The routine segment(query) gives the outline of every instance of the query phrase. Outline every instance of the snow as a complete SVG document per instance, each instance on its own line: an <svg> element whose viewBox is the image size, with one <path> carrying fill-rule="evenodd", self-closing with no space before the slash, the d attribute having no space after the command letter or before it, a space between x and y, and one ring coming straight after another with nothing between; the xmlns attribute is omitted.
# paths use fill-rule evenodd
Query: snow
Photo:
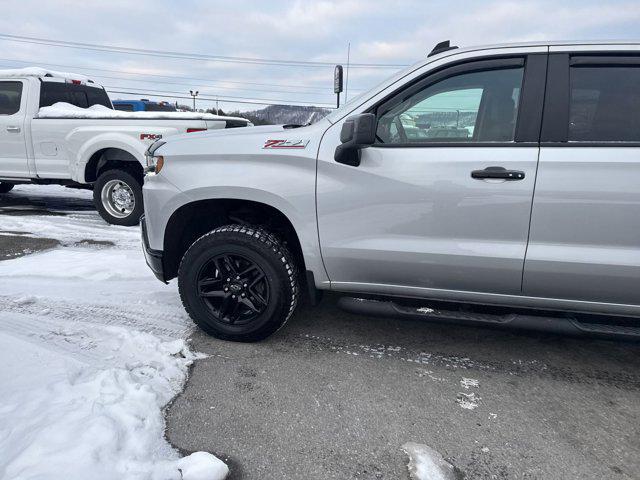
<svg viewBox="0 0 640 480"><path fill-rule="evenodd" d="M92 210L76 211L65 216L0 216L0 230L26 231L30 235L60 239L62 247L0 262L0 385L0 477L7 480L52 479L218 480L226 477L228 470L224 463L209 453L197 452L183 458L165 441L163 409L182 390L190 365L200 356L190 351L184 339L191 330L191 323L180 305L175 285L165 285L155 279L144 263L140 248L139 229L108 226ZM90 201L90 192L65 189L54 186L17 186L11 194L46 198L62 207L76 205L64 198L75 196L78 204ZM76 244L79 239L110 239L115 245L111 247Z"/></svg>
<svg viewBox="0 0 640 480"><path fill-rule="evenodd" d="M428 446L416 443L410 442L403 445L402 448L409 457L408 470L412 480L455 480L456 477L454 467L443 458L441 454Z"/></svg>
<svg viewBox="0 0 640 480"><path fill-rule="evenodd" d="M149 119L200 120L217 120L221 121L232 120L245 120L235 117L220 116L208 113L190 112L160 112L148 111L130 112L117 110L108 108L102 105L94 105L87 108L81 108L71 104L63 102L59 102L49 106L40 108L36 118L71 118L94 119L112 119L116 118L129 119Z"/></svg>
<svg viewBox="0 0 640 480"><path fill-rule="evenodd" d="M478 388L479 386L479 381L476 379L469 378L463 377L460 383L461 386L466 389L473 388Z"/></svg>
<svg viewBox="0 0 640 480"><path fill-rule="evenodd" d="M468 393L470 394L459 392L456 398L456 403L462 408L468 410L473 410L478 407L479 401L481 400L479 396L474 393Z"/></svg>
<svg viewBox="0 0 640 480"><path fill-rule="evenodd" d="M0 69L0 78L34 77L44 77L48 75L53 77L60 78L85 81L89 80L89 77L81 74L69 73L37 67L24 67L26 68L14 69Z"/></svg>

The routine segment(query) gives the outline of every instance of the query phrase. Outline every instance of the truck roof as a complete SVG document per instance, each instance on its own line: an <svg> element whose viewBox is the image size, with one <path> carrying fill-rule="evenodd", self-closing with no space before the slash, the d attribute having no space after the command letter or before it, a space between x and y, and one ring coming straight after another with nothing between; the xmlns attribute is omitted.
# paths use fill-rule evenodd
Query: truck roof
<svg viewBox="0 0 640 480"><path fill-rule="evenodd" d="M77 80L94 83L90 78L85 75L73 73L62 72L39 67L24 67L26 68L14 69L0 69L0 78L34 77L43 78L51 78L69 80Z"/></svg>
<svg viewBox="0 0 640 480"><path fill-rule="evenodd" d="M473 45L465 47L455 47L455 51L444 50L440 53L456 53L507 48L545 47L580 47L601 46L615 46L640 47L640 39L632 40L568 40L546 41L527 41L507 43L497 44L477 45ZM422 60L418 63L422 63L425 60Z"/></svg>

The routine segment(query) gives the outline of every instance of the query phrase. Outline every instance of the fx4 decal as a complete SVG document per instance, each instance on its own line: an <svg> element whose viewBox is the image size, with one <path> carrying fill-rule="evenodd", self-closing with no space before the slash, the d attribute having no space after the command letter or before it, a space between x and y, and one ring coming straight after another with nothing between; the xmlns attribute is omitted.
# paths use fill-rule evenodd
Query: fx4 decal
<svg viewBox="0 0 640 480"><path fill-rule="evenodd" d="M160 139L162 138L162 134L142 133L140 135L140 140L155 140Z"/></svg>
<svg viewBox="0 0 640 480"><path fill-rule="evenodd" d="M284 140L270 139L265 141L263 149L305 149L309 142L309 139L294 139Z"/></svg>

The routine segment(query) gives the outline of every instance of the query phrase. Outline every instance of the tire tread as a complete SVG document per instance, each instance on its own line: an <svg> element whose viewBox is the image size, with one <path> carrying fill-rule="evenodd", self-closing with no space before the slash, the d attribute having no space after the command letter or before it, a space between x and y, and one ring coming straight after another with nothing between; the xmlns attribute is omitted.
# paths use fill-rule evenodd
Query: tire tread
<svg viewBox="0 0 640 480"><path fill-rule="evenodd" d="M288 291L289 306L284 319L274 333L284 326L294 312L298 302L300 293L298 281L298 271L292 255L286 246L272 233L262 228L237 224L228 224L216 228L196 239L185 252L181 260L178 271L178 277L182 278L183 271L186 267L185 262L192 250L198 248L200 244L215 236L227 233L246 235L248 240L252 239L259 242L270 251L275 258L281 263L288 278L289 293ZM183 288L178 288L182 304L193 320L207 333L212 334L211 330L206 328L206 326L195 320L197 316L190 306L185 297L185 292ZM215 336L222 338L226 337L216 332ZM257 338L263 338L259 334Z"/></svg>

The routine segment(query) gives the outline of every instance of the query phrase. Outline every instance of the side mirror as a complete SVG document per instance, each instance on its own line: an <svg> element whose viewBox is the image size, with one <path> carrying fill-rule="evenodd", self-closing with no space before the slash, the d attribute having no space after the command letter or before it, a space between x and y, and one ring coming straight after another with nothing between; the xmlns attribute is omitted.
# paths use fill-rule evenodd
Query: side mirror
<svg viewBox="0 0 640 480"><path fill-rule="evenodd" d="M375 114L367 113L352 116L347 118L343 124L340 136L341 144L336 149L334 157L335 161L341 163L353 166L360 166L360 150L374 144L376 135L377 125Z"/></svg>

